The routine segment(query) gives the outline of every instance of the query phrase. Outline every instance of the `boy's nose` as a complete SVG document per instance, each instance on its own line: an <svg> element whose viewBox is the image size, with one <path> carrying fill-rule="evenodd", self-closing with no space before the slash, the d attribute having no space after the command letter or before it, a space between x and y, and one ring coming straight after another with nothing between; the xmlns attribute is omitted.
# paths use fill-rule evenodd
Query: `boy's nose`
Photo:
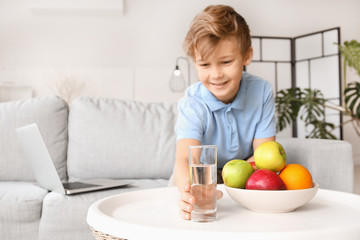
<svg viewBox="0 0 360 240"><path fill-rule="evenodd" d="M219 67L215 67L215 65L211 70L211 78L214 79L221 79L223 75L221 69Z"/></svg>

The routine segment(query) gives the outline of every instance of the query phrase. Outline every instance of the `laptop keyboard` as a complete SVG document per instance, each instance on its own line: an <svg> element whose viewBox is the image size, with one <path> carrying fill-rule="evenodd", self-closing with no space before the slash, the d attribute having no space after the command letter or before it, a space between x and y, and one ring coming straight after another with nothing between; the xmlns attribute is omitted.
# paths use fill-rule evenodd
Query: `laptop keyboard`
<svg viewBox="0 0 360 240"><path fill-rule="evenodd" d="M63 183L64 188L69 190L80 189L84 188L100 186L100 185L84 183L82 182L70 182L66 183Z"/></svg>

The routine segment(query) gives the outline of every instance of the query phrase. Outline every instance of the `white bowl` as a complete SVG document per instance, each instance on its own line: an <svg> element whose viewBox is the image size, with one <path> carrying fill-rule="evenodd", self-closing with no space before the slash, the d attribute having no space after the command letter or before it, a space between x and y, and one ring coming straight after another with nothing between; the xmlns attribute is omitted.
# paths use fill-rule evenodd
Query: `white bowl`
<svg viewBox="0 0 360 240"><path fill-rule="evenodd" d="M302 206L311 200L316 194L319 188L319 184L315 183L313 187L308 189L294 190L255 190L241 189L225 186L226 191L232 199L248 209L252 211L259 212L279 213L282 212L290 212Z"/></svg>

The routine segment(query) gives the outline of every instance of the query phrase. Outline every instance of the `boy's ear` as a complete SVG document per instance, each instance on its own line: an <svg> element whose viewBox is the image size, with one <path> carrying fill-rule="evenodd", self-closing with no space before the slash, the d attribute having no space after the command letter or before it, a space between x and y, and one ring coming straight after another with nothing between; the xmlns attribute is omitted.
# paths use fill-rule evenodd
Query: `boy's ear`
<svg viewBox="0 0 360 240"><path fill-rule="evenodd" d="M253 49L251 45L245 56L244 60L244 64L245 66L249 65L252 61L253 55Z"/></svg>

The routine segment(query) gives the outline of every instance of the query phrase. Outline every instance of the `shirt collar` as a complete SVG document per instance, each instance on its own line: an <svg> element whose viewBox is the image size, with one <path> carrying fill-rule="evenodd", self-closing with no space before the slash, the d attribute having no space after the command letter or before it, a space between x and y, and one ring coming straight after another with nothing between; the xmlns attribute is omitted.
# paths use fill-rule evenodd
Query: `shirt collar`
<svg viewBox="0 0 360 240"><path fill-rule="evenodd" d="M208 106L209 107L211 111L216 111L220 109L225 107L229 107L241 110L244 106L246 97L246 81L244 81L244 77L243 76L242 79L240 83L240 88L233 102L229 104L226 104L217 99L208 89L201 84L200 89L202 98ZM243 75L244 76L245 72Z"/></svg>
<svg viewBox="0 0 360 240"><path fill-rule="evenodd" d="M244 78L245 73L244 72L242 79L240 83L240 88L234 100L231 104L231 107L239 110L243 109L246 102L246 94L247 82Z"/></svg>
<svg viewBox="0 0 360 240"><path fill-rule="evenodd" d="M210 109L212 111L216 111L222 108L227 106L228 105L224 103L219 100L205 87L201 84L200 89L202 98L206 104Z"/></svg>

